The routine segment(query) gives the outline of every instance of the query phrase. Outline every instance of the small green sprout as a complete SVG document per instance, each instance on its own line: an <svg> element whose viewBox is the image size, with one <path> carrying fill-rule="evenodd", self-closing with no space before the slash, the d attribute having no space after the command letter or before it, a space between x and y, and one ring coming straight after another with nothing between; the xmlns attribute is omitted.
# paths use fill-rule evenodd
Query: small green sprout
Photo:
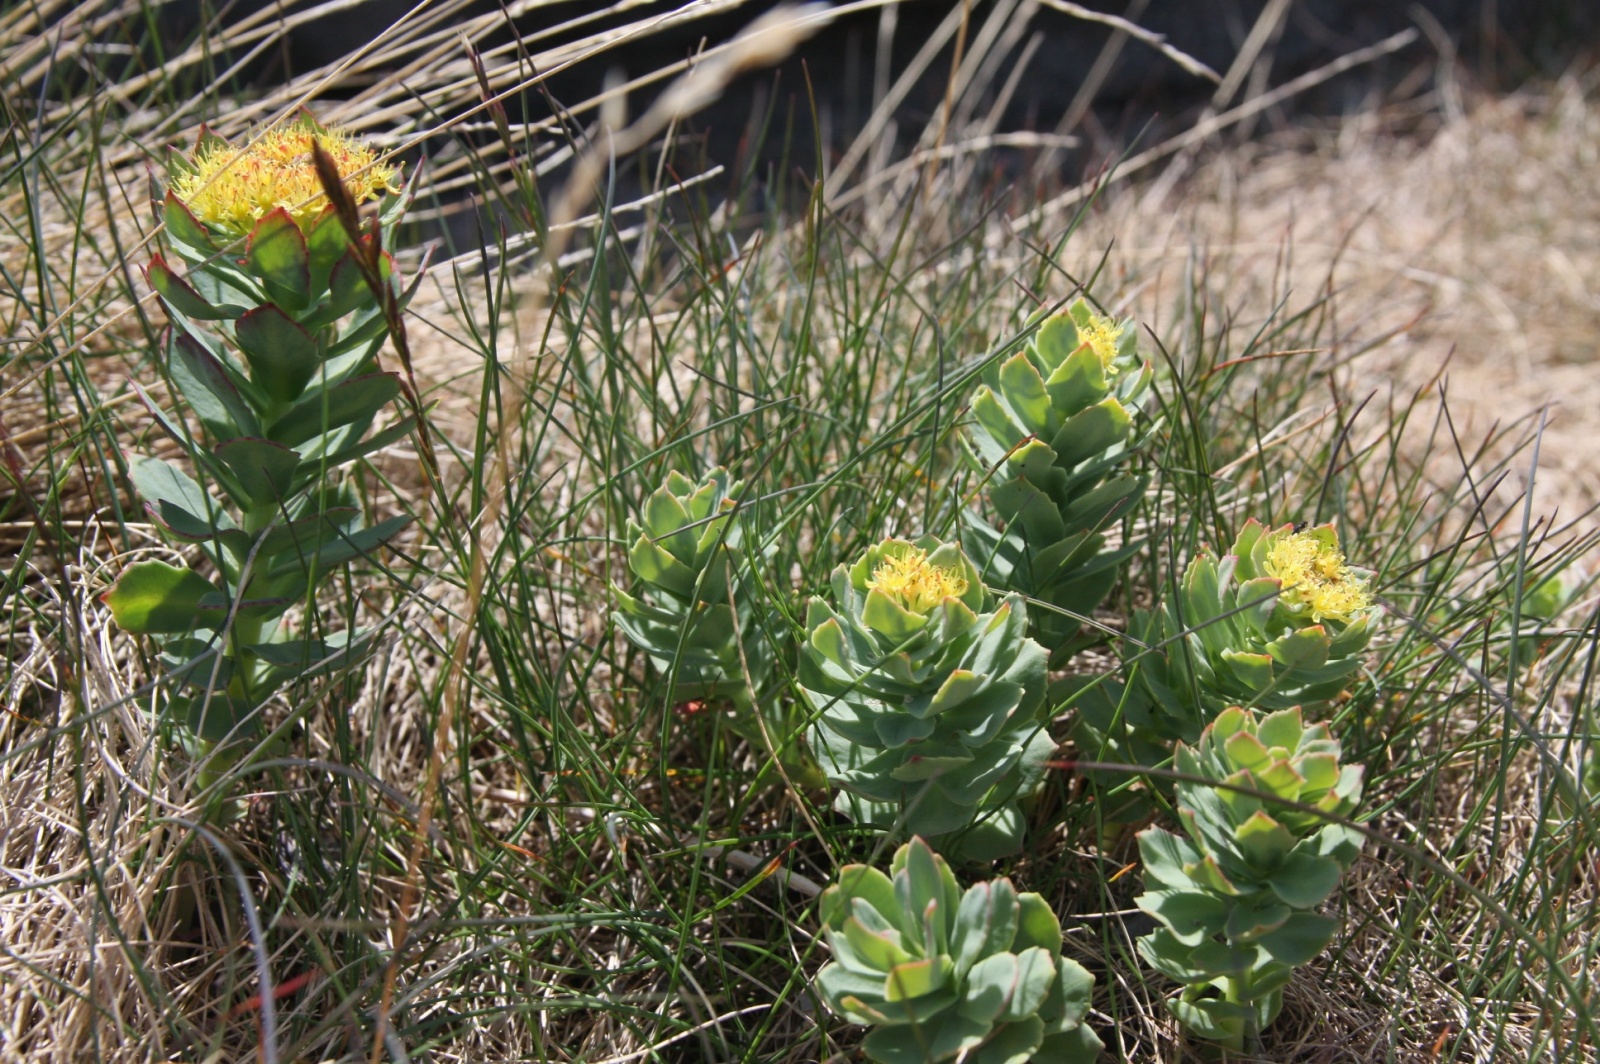
<svg viewBox="0 0 1600 1064"><path fill-rule="evenodd" d="M752 581L736 509L743 485L718 466L697 482L674 470L646 500L639 520L627 523L629 567L637 582L636 594L613 586L617 606L614 621L630 642L644 651L662 674L671 678L673 701L702 700L727 706L733 729L760 750L774 751L790 775L806 785L820 786L824 780L800 743L801 722L781 699L770 632L781 630L783 620L759 595Z"/></svg>
<svg viewBox="0 0 1600 1064"><path fill-rule="evenodd" d="M1129 624L1123 679L1107 679L1080 698L1074 738L1086 759L1152 767L1168 763L1175 742L1196 742L1203 728L1229 705L1275 710L1297 705L1313 715L1329 709L1361 666L1380 608L1372 603L1369 574L1346 564L1333 526L1268 528L1251 519L1222 560L1204 552L1190 563L1174 599L1155 611L1137 611ZM1148 813L1147 802L1130 791L1108 802L1106 817L1113 822L1130 822ZM1108 776L1099 781L1109 787L1126 781Z"/></svg>
<svg viewBox="0 0 1600 1064"><path fill-rule="evenodd" d="M1277 1016L1292 969L1313 959L1332 939L1338 922L1317 912L1361 850L1362 834L1329 818L1349 819L1360 798L1363 772L1359 766L1340 766L1340 747L1325 725L1304 726L1298 707L1259 716L1237 706L1222 712L1193 746L1177 746L1176 769L1190 778L1177 783L1176 794L1184 837L1153 827L1137 836L1148 890L1134 902L1163 925L1138 940L1139 953L1155 968L1184 986L1168 1003L1175 1016L1196 1034L1235 1050L1244 1050Z"/></svg>
<svg viewBox="0 0 1600 1064"><path fill-rule="evenodd" d="M1107 548L1107 534L1132 508L1148 485L1144 477L1116 473L1140 442L1134 419L1153 372L1138 358L1134 323L1101 318L1081 299L1066 310L1046 318L1026 348L989 371L974 396L968 444L977 472L987 480L989 506L1004 528L997 531L984 516L970 513L961 541L990 584L1043 603L1031 613L1033 633L1059 663L1085 644L1081 623L1108 594L1137 543Z"/></svg>
<svg viewBox="0 0 1600 1064"><path fill-rule="evenodd" d="M834 958L816 977L816 989L832 1011L849 1021L874 1027L861 1046L868 1059L884 1063L964 1061L974 1064L1072 1064L1096 1061L1102 1043L1083 1022L1090 1005L1094 978L1078 964L1061 955L1063 939L1059 920L1038 893L1017 893L1008 878L979 883L962 893L947 863L920 838L914 838L894 854L890 877L867 865L848 865L821 897L818 911Z"/></svg>
<svg viewBox="0 0 1600 1064"><path fill-rule="evenodd" d="M839 567L832 576L833 603L815 597L810 603L799 677L803 692L818 714L811 743L828 778L842 790L835 807L850 818L901 834L934 837L944 851L971 860L987 860L1018 850L1025 828L1020 802L1036 789L1055 744L1044 727L1045 652L1026 635L1026 610L1015 595L992 609L976 568L958 546L927 538L914 542L891 538L869 549L851 568Z"/></svg>
<svg viewBox="0 0 1600 1064"><path fill-rule="evenodd" d="M193 153L175 155L163 208L165 250L187 268L180 273L158 252L146 270L170 320L161 361L199 430L161 409L140 385L133 385L157 428L177 443L189 467L143 455L130 459L130 481L165 538L203 555L202 567L145 560L127 567L104 599L122 630L155 637L168 682L166 698L198 756L219 752L201 778L213 778L261 727L261 710L277 690L355 661L371 647L370 631L317 631L311 618L297 632L281 620L290 607L314 602L318 589L359 559L370 557L411 521L403 514L369 526L341 468L410 435L416 418L405 416L369 436L370 427L404 391L399 377L378 368L379 352L416 285L405 290L385 250L411 198L391 169L360 143L303 115L240 149L203 129ZM355 233L357 203L384 195L379 211ZM326 179L337 179L336 204L326 196ZM317 152L333 173L317 169Z"/></svg>

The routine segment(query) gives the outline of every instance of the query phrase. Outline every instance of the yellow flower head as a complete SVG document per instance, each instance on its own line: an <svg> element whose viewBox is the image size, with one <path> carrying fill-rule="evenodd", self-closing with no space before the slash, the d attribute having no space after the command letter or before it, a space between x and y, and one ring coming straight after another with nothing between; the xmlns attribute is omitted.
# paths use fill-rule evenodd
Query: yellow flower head
<svg viewBox="0 0 1600 1064"><path fill-rule="evenodd" d="M200 146L191 161L193 169L176 176L170 189L203 223L237 234L247 234L261 217L281 206L302 228L328 205L312 161L312 141L319 142L332 159L357 204L400 189L398 169L379 162L377 152L337 128L320 129L310 122L302 121L265 131L244 149L217 140Z"/></svg>
<svg viewBox="0 0 1600 1064"><path fill-rule="evenodd" d="M1080 342L1090 347L1099 359L1108 376L1118 372L1115 363L1118 353L1118 345L1124 331L1124 325L1111 319L1091 314L1087 324L1079 327Z"/></svg>
<svg viewBox="0 0 1600 1064"><path fill-rule="evenodd" d="M1371 596L1366 579L1351 570L1339 549L1310 532L1296 532L1285 536L1268 549L1264 566L1266 573L1280 581L1283 595L1288 602L1303 604L1309 608L1314 620L1332 619L1344 621L1371 605Z"/></svg>
<svg viewBox="0 0 1600 1064"><path fill-rule="evenodd" d="M908 545L896 553L886 553L867 582L867 588L879 591L910 612L921 615L926 613L948 597L961 597L968 589L968 581L954 568L930 564L926 550Z"/></svg>

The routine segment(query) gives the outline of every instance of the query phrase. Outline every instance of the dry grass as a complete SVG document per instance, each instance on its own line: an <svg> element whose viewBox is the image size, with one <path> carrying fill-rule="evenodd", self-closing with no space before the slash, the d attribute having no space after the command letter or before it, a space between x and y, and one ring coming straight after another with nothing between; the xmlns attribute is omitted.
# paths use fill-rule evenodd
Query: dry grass
<svg viewBox="0 0 1600 1064"><path fill-rule="evenodd" d="M406 864L436 733L450 740L440 815L419 874L425 890L395 1008L407 1010L409 1049L442 1060L714 1060L720 1026L772 1009L762 1060L815 1060L850 1043L819 1034L810 998L772 986L785 967L737 949L772 939L792 966L816 968L803 909L834 855L809 845L791 857L792 890L756 889L729 913L685 921L688 990L651 967L661 941L575 914L557 888L563 868L592 880L595 910L629 901L633 916L680 903L655 894L657 878L699 867L685 912L740 889L751 855L694 849L709 838L785 838L797 801L780 790L751 804L705 776L704 736L690 723L669 745L628 719L634 681L617 670L604 614L586 607L604 595L616 515L590 511L555 530L537 553L494 555L494 563L534 568L542 590L523 605L549 632L529 654L552 660L604 780L533 777L509 753L521 739L482 645L463 659L469 690L454 728L436 732L454 643L470 615L470 574L435 540L410 543L407 593L360 605L404 634L344 696L285 714L298 754L252 792L246 818L220 834L200 832L192 773L130 697L150 674L134 642L112 629L95 595L134 552L164 552L147 526L115 515L116 479L89 445L67 456L50 449L97 434L131 446L144 431L120 380L149 371L138 320L109 248L54 318L29 325L36 352L0 375L9 462L52 525L15 517L0 528L0 543L22 560L11 583L0 771L0 1061L242 1060L261 1050L259 985L309 978L276 1002L276 1022L312 1060L404 1054L406 1047L367 1045L384 969L405 904ZM1083 270L1111 246L1097 294L1137 313L1180 362L1211 332L1182 318L1200 275L1238 331L1328 294L1332 344L1287 358L1335 366L1328 403L1299 422L1310 435L1336 407L1447 385L1460 440L1547 406L1535 512L1573 520L1600 501L1590 442L1599 431L1600 189L1593 181L1600 125L1593 85L1576 78L1501 99L1448 95L1422 124L1381 111L1311 132L1203 152L1176 181L1112 186L1072 244ZM1465 894L1440 892L1447 914L1417 933L1402 856L1379 850L1360 866L1345 903L1352 922L1331 980L1309 975L1292 986L1270 1059L1308 1061L1424 1060L1452 1032L1468 1031L1454 1059L1524 1060L1553 1021L1529 995L1491 1030L1463 1009L1462 970L1475 964L1484 909ZM475 277L458 290L446 268L414 306L417 366L445 444L449 506L426 499L414 451L396 447L380 459L380 497L466 525L479 435L481 368L461 322L475 313L513 334L503 350L541 383L552 308L509 301L485 312ZM445 119L434 123L393 78L326 112L407 142L452 126L474 133L438 151L431 180L442 191L510 166L474 99L479 86L440 7L388 46ZM1439 860L1457 864L1464 838L1492 853L1473 874L1491 891L1513 878L1548 798L1527 758L1509 783L1503 833L1475 813L1477 750L1492 722L1462 716L1436 734L1434 820L1420 829L1406 821L1408 781L1386 765L1379 827L1415 847L1453 838ZM1059 839L1017 875L1047 880L1082 918L1070 946L1103 973L1096 1027L1147 1059L1187 1059L1147 985L1127 973L1121 913L1088 914L1094 876L1046 870L1071 850ZM192 114L141 112L103 171L123 185L87 190L83 218L133 248L149 237L137 172L138 142L188 126ZM292 892L310 842L320 844L369 918L354 927ZM552 513L601 480L581 438L556 436L529 461L553 481ZM1032 255L1003 234L991 262L955 257L905 282L912 299L931 303L964 270L999 279ZM1562 902L1577 977L1588 965L1595 877L1581 870ZM692 319L688 285L663 284L657 301L630 319L630 343ZM1406 437L1444 495L1459 497L1460 456ZM224 117L235 131L313 90L324 71ZM618 212L616 224L642 263L661 198ZM953 339L976 351L1007 327L1007 313L985 304ZM799 228L761 248L755 239L718 260L735 283L749 257L792 254ZM44 54L20 48L5 63L20 89L38 88ZM615 32L537 55L538 69L602 51ZM70 217L44 218L47 250L79 247ZM853 320L817 322L818 349L848 348ZM788 319L794 287L750 316L755 331ZM493 91L526 77L510 53L488 57ZM978 118L965 129L929 131L924 147L991 135ZM0 253L12 277L27 277L30 245L13 239ZM1527 485L1525 453L1497 489L1508 506ZM573 417L572 393L533 387L527 397ZM1308 497L1314 483L1271 484L1275 507ZM1579 708L1570 689L1546 706L1552 729ZM1 299L47 305L40 279ZM893 185L880 151L861 186ZM238 900L278 898L281 910L254 914ZM579 362L592 339L578 330L566 354ZM681 1023L668 1038L652 1023L669 1013ZM334 766L348 749L363 751L359 768ZM493 901L460 905L464 883ZM271 955L252 920L272 923ZM654 772L664 753L682 774ZM1397 961L1396 939L1420 943ZM727 983L694 984L707 968ZM573 110L588 122L601 100ZM939 180L971 177L955 164Z"/></svg>

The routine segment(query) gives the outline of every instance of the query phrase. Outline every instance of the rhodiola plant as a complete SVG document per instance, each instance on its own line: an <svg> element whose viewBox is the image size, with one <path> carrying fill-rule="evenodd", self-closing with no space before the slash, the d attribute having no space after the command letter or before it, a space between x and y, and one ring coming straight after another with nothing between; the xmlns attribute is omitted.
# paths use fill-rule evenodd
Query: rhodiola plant
<svg viewBox="0 0 1600 1064"><path fill-rule="evenodd" d="M1340 746L1324 724L1305 726L1298 707L1263 715L1232 706L1205 729L1195 747L1177 746L1176 768L1188 777L1175 786L1183 837L1154 827L1138 834L1147 890L1134 902L1162 925L1137 941L1144 960L1183 986L1167 1003L1177 1018L1197 1034L1236 1050L1245 1049L1277 1016L1290 975L1329 944L1338 926L1335 919L1317 912L1361 850L1362 834L1329 818L1349 818L1362 794L1362 768L1340 765Z"/></svg>
<svg viewBox="0 0 1600 1064"><path fill-rule="evenodd" d="M806 753L800 733L802 720L782 698L771 633L783 630L783 620L755 588L736 511L743 485L718 466L696 483L675 470L645 501L639 521L628 522L628 566L636 580L634 593L614 586L616 626L671 680L674 701L702 700L728 706L732 727L759 749L772 750L798 782L820 786L822 777Z"/></svg>
<svg viewBox="0 0 1600 1064"><path fill-rule="evenodd" d="M1044 727L1045 651L1027 635L1027 611L1018 595L993 605L975 567L958 546L927 537L914 542L891 538L869 549L853 566L837 568L831 577L832 600L812 599L798 675L805 695L818 714L810 741L825 774L841 790L835 808L858 822L933 839L941 850L963 859L989 860L1018 850L1025 828L1020 802L1035 792L1055 743Z"/></svg>
<svg viewBox="0 0 1600 1064"><path fill-rule="evenodd" d="M1231 704L1270 710L1299 706L1313 716L1328 710L1360 668L1381 608L1372 604L1369 573L1347 565L1333 525L1297 529L1289 524L1270 530L1252 518L1221 560L1206 552L1192 559L1173 597L1158 608L1134 613L1124 645L1125 668L1120 678L1107 678L1080 697L1074 738L1083 757L1135 766L1158 766L1169 761L1176 741L1195 743L1204 727ZM1126 823L1145 813L1145 802L1129 793L1107 804L1105 818ZM1106 773L1103 785L1124 782Z"/></svg>
<svg viewBox="0 0 1600 1064"><path fill-rule="evenodd" d="M167 701L201 754L228 742L217 761L226 761L260 726L260 709L284 685L350 662L367 649L370 632L322 630L314 606L319 588L356 560L368 557L410 522L404 514L369 526L342 468L410 434L416 418L406 415L369 436L372 423L403 392L400 378L379 368L378 353L409 296L385 250L410 199L396 172L365 145L304 115L239 147L204 130L193 152L173 155L162 212L165 253L156 253L146 270L171 322L158 357L192 419L162 409L144 388L134 385L159 430L177 443L185 462L131 456L130 478L150 517L169 541L191 547L203 562L177 566L151 559L128 566L105 599L122 630L154 637L169 686ZM309 608L298 628L286 624L283 615L298 603ZM381 209L362 225L357 204L381 198Z"/></svg>
<svg viewBox="0 0 1600 1064"><path fill-rule="evenodd" d="M834 958L816 977L816 989L832 1011L849 1021L874 1027L861 1046L868 1059L886 1064L964 1060L976 1064L1072 1064L1096 1061L1102 1043L1083 1022L1089 1008L1094 979L1081 965L1061 955L1063 936L1058 918L1038 893L1018 893L1007 878L979 883L962 893L947 863L920 838L914 838L895 853L889 876L867 865L847 865L821 897L818 911Z"/></svg>
<svg viewBox="0 0 1600 1064"><path fill-rule="evenodd" d="M986 486L988 501L1002 527L997 529L979 514L969 514L961 540L989 584L1040 602L1031 612L1032 633L1059 663L1082 646L1082 622L1105 598L1137 544L1107 546L1107 534L1143 495L1147 478L1117 471L1134 452L1140 435L1134 421L1153 369L1137 355L1134 323L1103 318L1081 301L1045 319L1025 349L990 370L972 400L972 420L967 439Z"/></svg>

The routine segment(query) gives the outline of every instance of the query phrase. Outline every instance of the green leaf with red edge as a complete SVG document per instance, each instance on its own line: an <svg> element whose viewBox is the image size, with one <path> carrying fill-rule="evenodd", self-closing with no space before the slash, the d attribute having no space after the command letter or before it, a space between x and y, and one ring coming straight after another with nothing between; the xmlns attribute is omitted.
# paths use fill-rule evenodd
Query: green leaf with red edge
<svg viewBox="0 0 1600 1064"><path fill-rule="evenodd" d="M321 366L322 358L317 341L308 331L273 304L269 303L245 313L235 325L235 337L250 367L255 383L273 400L284 403L292 402L300 397Z"/></svg>
<svg viewBox="0 0 1600 1064"><path fill-rule="evenodd" d="M202 122L197 135L193 153L197 156L202 153L225 149L231 146L231 142L226 138L214 132L207 124Z"/></svg>
<svg viewBox="0 0 1600 1064"><path fill-rule="evenodd" d="M149 560L134 564L125 570L114 586L102 598L119 627L128 632L138 634L180 633L207 626L213 622L202 619L202 599L221 594L212 583L191 570L172 566L160 561Z"/></svg>
<svg viewBox="0 0 1600 1064"><path fill-rule="evenodd" d="M329 312L335 317L341 317L360 307L372 304L376 300L359 257L361 250L350 246L344 255L334 266L330 275L329 287L330 295ZM384 285L389 285L393 276L392 258L386 253L379 256L379 276Z"/></svg>
<svg viewBox="0 0 1600 1064"><path fill-rule="evenodd" d="M284 503L293 490L295 475L302 457L294 450L274 442L254 437L240 437L225 442L215 448L214 454L227 468L253 504Z"/></svg>
<svg viewBox="0 0 1600 1064"><path fill-rule="evenodd" d="M169 240L181 245L185 245L200 253L201 257L217 251L219 246L208 230L195 216L186 204L169 191L166 196L163 214L166 232Z"/></svg>
<svg viewBox="0 0 1600 1064"><path fill-rule="evenodd" d="M310 256L305 236L288 211L279 206L262 217L249 235L244 263L252 274L260 279L273 300L292 311L303 310L311 300Z"/></svg>
<svg viewBox="0 0 1600 1064"><path fill-rule="evenodd" d="M305 230L310 263L311 291L315 300L328 290L332 271L351 246L349 238L334 208L330 204L308 224Z"/></svg>
<svg viewBox="0 0 1600 1064"><path fill-rule="evenodd" d="M244 312L244 308L231 304L213 304L202 296L182 278L173 271L159 252L152 260L146 271L147 279L168 306L188 318L194 320L230 320L238 317Z"/></svg>
<svg viewBox="0 0 1600 1064"><path fill-rule="evenodd" d="M273 580L293 574L308 572L326 573L335 566L359 557L368 557L407 527L413 521L409 515L397 515L370 527L339 533L308 553L287 552L279 556L272 566L269 575Z"/></svg>
<svg viewBox="0 0 1600 1064"><path fill-rule="evenodd" d="M272 426L268 439L293 447L344 426L368 421L382 408L401 394L402 386L399 377L392 373L374 373L351 379L328 389L318 389L299 401Z"/></svg>
<svg viewBox="0 0 1600 1064"><path fill-rule="evenodd" d="M170 373L176 385L207 429L215 436L225 439L243 435L259 435L261 431L255 412L216 357L190 335L173 330L168 347Z"/></svg>

